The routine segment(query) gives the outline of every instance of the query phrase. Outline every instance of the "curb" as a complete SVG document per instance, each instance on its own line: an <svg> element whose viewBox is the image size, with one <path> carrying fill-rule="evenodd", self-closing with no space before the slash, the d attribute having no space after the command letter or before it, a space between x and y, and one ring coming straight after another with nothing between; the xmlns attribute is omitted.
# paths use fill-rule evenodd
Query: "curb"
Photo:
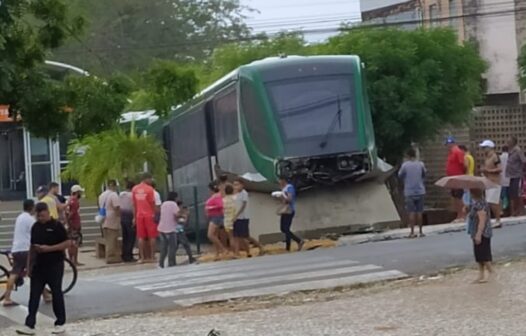
<svg viewBox="0 0 526 336"><path fill-rule="evenodd" d="M352 236L343 237L338 240L337 247L355 245L373 242L378 242L392 240L396 240L407 239L407 232L402 232L390 233L388 231L383 233L359 235ZM465 231L465 223L460 223L455 227L448 227L443 229L439 229L426 233L426 237L430 236L434 236L443 234L460 232ZM501 222L503 227L520 225L526 224L526 217L522 217L515 219L505 219ZM441 225L436 225L439 227ZM446 225L448 224L441 224ZM425 231L425 225L424 228Z"/></svg>

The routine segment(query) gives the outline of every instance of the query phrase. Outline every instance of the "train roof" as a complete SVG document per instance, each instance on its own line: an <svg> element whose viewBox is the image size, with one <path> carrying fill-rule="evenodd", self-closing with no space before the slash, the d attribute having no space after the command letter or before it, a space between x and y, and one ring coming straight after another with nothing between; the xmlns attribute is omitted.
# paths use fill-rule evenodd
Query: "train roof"
<svg viewBox="0 0 526 336"><path fill-rule="evenodd" d="M289 56L270 57L255 61L239 67L221 78L197 94L189 101L174 108L165 123L169 123L171 119L183 114L177 112L186 111L203 100L214 94L221 89L229 85L237 80L241 72L248 69L264 70L270 68L278 66L301 65L305 64L306 65L314 61L319 62L344 63L352 62L353 63L359 64L360 60L359 56L353 55L328 55L302 56L293 55Z"/></svg>

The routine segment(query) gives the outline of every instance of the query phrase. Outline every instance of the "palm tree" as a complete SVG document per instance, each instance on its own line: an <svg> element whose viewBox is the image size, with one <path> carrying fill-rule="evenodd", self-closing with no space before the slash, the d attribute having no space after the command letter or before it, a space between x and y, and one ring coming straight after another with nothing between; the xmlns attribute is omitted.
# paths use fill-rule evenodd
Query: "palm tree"
<svg viewBox="0 0 526 336"><path fill-rule="evenodd" d="M62 175L64 180L77 180L86 190L86 195L91 198L96 197L104 183L110 179L115 179L122 184L128 179L135 179L139 173L144 171L145 164L156 180L163 186L166 177L167 167L167 159L165 150L157 140L149 135L136 135L134 122L132 122L131 129L128 133L119 127L97 134L88 136L80 140L73 140L68 147L68 157L69 163Z"/></svg>

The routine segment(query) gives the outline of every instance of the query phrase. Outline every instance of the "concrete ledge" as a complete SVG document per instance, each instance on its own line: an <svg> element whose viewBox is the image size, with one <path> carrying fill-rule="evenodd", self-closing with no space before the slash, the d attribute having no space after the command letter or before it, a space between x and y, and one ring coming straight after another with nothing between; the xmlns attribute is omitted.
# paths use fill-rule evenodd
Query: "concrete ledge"
<svg viewBox="0 0 526 336"><path fill-rule="evenodd" d="M407 238L409 231L408 227L403 229L397 229L385 232L344 236L338 240L338 246L345 246L364 243ZM453 232L460 232L466 230L466 223L451 223L447 224L431 225L424 226L424 235L429 236L443 234ZM502 226L508 226L526 224L526 215L525 217L507 218L502 219Z"/></svg>
<svg viewBox="0 0 526 336"><path fill-rule="evenodd" d="M364 233L370 233L386 231L387 230L398 229L402 226L400 221L392 221L388 222L383 222L375 223L371 225L367 224L353 224L345 226L339 226L323 228L311 230L301 230L295 231L293 226L293 232L297 233L301 237L305 239L318 239L327 236L333 236L350 235ZM274 232L276 233L263 234L258 237L259 241L264 244L270 244L282 241L284 238L282 232Z"/></svg>

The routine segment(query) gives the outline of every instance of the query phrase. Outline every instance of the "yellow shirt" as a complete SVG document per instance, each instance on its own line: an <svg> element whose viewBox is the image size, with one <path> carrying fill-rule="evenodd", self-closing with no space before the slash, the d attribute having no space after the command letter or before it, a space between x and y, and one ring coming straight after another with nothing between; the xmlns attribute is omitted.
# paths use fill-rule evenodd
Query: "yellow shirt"
<svg viewBox="0 0 526 336"><path fill-rule="evenodd" d="M229 230L233 230L234 217L235 217L237 211L235 203L234 197L230 195L223 197L224 217L224 224L226 229Z"/></svg>
<svg viewBox="0 0 526 336"><path fill-rule="evenodd" d="M468 164L467 171L467 175L474 176L475 174L475 162L473 156L470 154L466 154L465 156L465 160L466 158Z"/></svg>
<svg viewBox="0 0 526 336"><path fill-rule="evenodd" d="M54 198L48 195L46 195L39 201L45 203L46 203L48 207L50 215L53 219L57 220L59 219L57 206L56 201Z"/></svg>

